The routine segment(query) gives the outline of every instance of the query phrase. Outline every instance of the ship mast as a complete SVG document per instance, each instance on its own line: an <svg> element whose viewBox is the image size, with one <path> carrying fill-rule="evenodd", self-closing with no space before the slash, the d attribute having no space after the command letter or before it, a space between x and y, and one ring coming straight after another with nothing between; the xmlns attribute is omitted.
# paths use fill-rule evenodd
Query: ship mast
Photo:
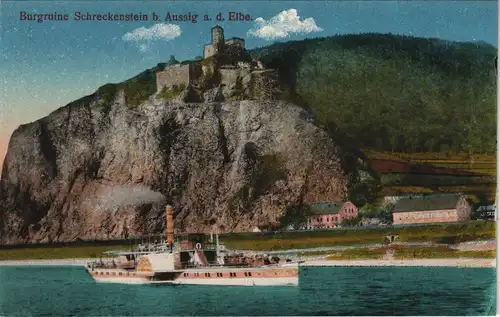
<svg viewBox="0 0 500 317"><path fill-rule="evenodd" d="M219 258L219 240L218 229L216 232L216 258L218 263L221 264L221 260Z"/></svg>

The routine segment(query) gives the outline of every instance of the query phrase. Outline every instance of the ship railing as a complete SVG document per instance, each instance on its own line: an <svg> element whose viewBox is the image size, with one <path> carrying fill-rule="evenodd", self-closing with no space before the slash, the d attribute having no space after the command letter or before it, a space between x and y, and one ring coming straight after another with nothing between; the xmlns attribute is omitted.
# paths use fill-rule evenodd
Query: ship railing
<svg viewBox="0 0 500 317"><path fill-rule="evenodd" d="M210 263L207 265L203 265L191 263L184 263L184 262L179 266L183 269L200 268L218 267L224 266L218 263Z"/></svg>
<svg viewBox="0 0 500 317"><path fill-rule="evenodd" d="M191 264L181 265L175 269L195 269L216 268L220 268L222 267L227 269L250 268L254 267L254 266L246 264L236 264L232 265L230 264L226 264L222 265L217 263L212 263L214 264L205 265L201 265ZM284 264L290 265L296 263L300 263L298 262L291 262L287 263L279 263L281 264L275 263L262 265L262 267L279 267Z"/></svg>
<svg viewBox="0 0 500 317"><path fill-rule="evenodd" d="M180 269L205 268L215 267L234 268L246 268L253 267L252 265L248 264L234 264L226 263L222 265L218 263L211 263L208 265L202 265L190 263L187 263L183 262L179 267ZM269 264L265 264L261 266L270 267L274 267L282 265L279 263L271 263ZM286 264L291 264L290 262Z"/></svg>
<svg viewBox="0 0 500 317"><path fill-rule="evenodd" d="M98 260L89 262L86 264L88 268L93 269L107 268L108 269L118 268L118 267L120 263L118 263L112 259L113 260Z"/></svg>

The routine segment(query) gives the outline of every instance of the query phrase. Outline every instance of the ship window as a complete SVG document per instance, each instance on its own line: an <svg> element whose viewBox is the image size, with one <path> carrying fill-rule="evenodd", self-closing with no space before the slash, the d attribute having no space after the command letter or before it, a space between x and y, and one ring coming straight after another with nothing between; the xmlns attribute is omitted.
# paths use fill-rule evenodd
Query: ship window
<svg viewBox="0 0 500 317"><path fill-rule="evenodd" d="M248 276L247 272L244 272L244 275L247 276Z"/></svg>
<svg viewBox="0 0 500 317"><path fill-rule="evenodd" d="M109 275L109 272L106 272L106 275Z"/></svg>
<svg viewBox="0 0 500 317"><path fill-rule="evenodd" d="M119 272L119 276L122 276L122 272Z"/></svg>
<svg viewBox="0 0 500 317"><path fill-rule="evenodd" d="M252 276L251 272L248 272L248 276Z"/></svg>

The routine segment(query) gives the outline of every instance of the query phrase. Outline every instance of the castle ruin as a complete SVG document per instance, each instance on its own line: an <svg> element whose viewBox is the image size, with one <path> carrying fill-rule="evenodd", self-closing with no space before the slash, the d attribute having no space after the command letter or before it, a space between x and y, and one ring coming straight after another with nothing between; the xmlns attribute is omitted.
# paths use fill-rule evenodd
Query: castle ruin
<svg viewBox="0 0 500 317"><path fill-rule="evenodd" d="M208 58L216 54L241 55L245 49L245 43L243 39L235 37L231 38L225 42L224 37L224 31L222 27L215 25L211 30L211 43L204 46L204 59Z"/></svg>
<svg viewBox="0 0 500 317"><path fill-rule="evenodd" d="M204 90L218 88L223 89L227 98L236 89L244 94L245 88L247 91L246 95L252 95L253 94L249 91L258 86L260 88L269 86L277 81L277 74L275 70L265 69L260 62L254 60L245 49L245 43L243 39L234 37L227 40L224 39L224 30L219 26L214 26L211 30L211 43L204 46L204 52L202 60L184 62L179 64L166 66L164 69L156 73L157 90L158 94L166 89L193 88Z"/></svg>

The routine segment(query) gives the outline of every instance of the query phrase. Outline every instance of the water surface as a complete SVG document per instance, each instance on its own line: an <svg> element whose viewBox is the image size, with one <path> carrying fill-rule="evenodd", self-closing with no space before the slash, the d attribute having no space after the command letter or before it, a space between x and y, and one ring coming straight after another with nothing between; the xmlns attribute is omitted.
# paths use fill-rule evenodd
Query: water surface
<svg viewBox="0 0 500 317"><path fill-rule="evenodd" d="M495 268L404 267L351 267L301 268L300 286L296 287L245 287L144 285L96 284L82 267L69 267L39 266L35 267L0 267L0 315L13 316L62 316L112 316L223 315L254 316L273 315L456 315L495 315L496 283Z"/></svg>

